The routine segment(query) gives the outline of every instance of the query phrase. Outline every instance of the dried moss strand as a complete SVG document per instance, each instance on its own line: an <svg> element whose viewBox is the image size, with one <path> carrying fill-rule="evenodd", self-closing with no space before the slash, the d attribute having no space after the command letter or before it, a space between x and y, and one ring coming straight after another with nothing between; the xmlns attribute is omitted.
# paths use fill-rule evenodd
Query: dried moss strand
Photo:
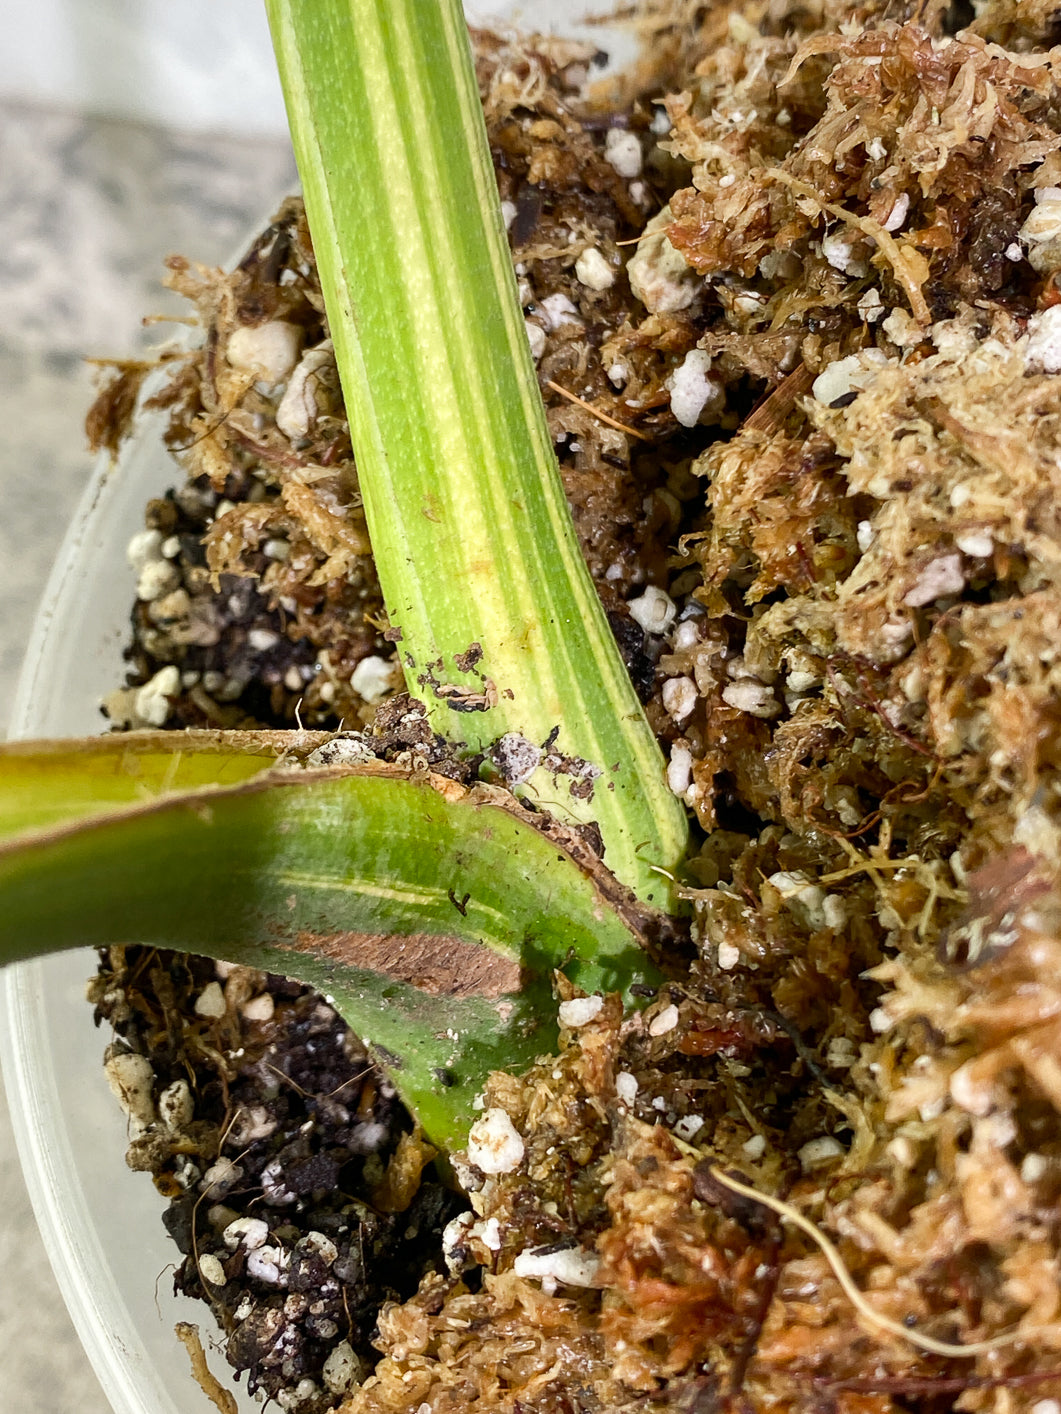
<svg viewBox="0 0 1061 1414"><path fill-rule="evenodd" d="M821 210L850 225L875 242L892 266L895 277L907 295L913 315L919 324L927 327L932 321L931 313L920 284L909 268L908 253L881 224L867 216L861 217L825 199L810 185L781 168L765 168L762 174L767 180L777 181L818 204Z"/></svg>

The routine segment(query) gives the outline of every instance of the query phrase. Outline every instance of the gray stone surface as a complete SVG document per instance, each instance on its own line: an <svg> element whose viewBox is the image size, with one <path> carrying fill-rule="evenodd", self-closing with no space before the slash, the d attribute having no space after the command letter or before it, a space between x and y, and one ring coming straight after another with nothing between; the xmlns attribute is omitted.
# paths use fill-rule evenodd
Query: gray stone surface
<svg viewBox="0 0 1061 1414"><path fill-rule="evenodd" d="M224 261L294 184L294 168L286 143L186 136L172 131L0 103L0 736L6 731L17 672L43 585L90 469L81 426L93 389L86 358L128 355L160 335L140 329L142 315L175 308L158 284L163 255L175 250L206 262ZM109 1406L88 1366L50 1273L13 1148L7 1108L0 1094L0 1339L5 1355L0 1414L107 1414Z"/></svg>

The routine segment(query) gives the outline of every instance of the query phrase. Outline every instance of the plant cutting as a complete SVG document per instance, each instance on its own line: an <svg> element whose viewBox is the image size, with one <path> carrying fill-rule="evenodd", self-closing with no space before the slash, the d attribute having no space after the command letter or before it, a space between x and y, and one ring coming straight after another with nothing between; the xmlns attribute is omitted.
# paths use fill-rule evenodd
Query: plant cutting
<svg viewBox="0 0 1061 1414"><path fill-rule="evenodd" d="M452 0L440 5L271 5L270 15L384 600L411 691L424 695L428 723L463 754L502 762L498 777L519 784L570 826L594 821L607 867L575 835L554 825L551 843L501 787L462 788L358 764L299 774L265 772L276 757L306 757L299 740L183 737L178 748L150 737L6 751L6 958L112 938L115 926L138 937L297 975L334 995L344 1015L389 1061L398 1089L435 1141L458 1142L486 1074L505 1059L529 1062L548 1038L551 972L574 955L584 960L571 981L592 991L657 977L639 946L664 927L652 906L667 903L686 836L684 813L665 783L661 759L573 537L515 291L461 7ZM136 839L141 902L113 886L115 867ZM63 871L62 909L47 917L47 877ZM513 911L516 860L528 901ZM180 849L190 849L184 869L171 873Z"/></svg>
<svg viewBox="0 0 1061 1414"><path fill-rule="evenodd" d="M686 966L652 974L639 944L657 932L666 832L604 830L604 872L587 822L613 777L599 749L508 716L495 744L489 715L521 700L497 642L477 624L443 644L416 623L451 584L407 585L359 643L356 674L393 645L425 705L385 697L365 732L286 736L282 774L260 769L276 739L200 737L178 763L156 737L124 759L121 741L101 749L89 793L121 809L82 831L78 794L39 785L69 772L60 744L19 757L29 788L9 809L91 897L91 850L148 821L145 843L218 880L202 827L244 825L227 920L215 922L169 882L167 927L258 940L260 897L272 902L268 967L316 956L327 995L359 1009L357 1024L442 1144L455 1107L480 1115L453 1157L469 1208L446 1223L440 1260L361 1324L362 1355L383 1356L358 1389L352 1253L360 1240L421 1221L423 1138L408 1132L358 1193L344 1191L346 1154L270 1128L288 1102L315 1135L331 1106L347 1141L364 1133L376 1087L324 1001L290 994L262 973L114 949L92 995L120 1035L106 1056L136 1128L129 1152L174 1194L170 1214L185 1251L179 1282L220 1311L234 1364L289 1403L368 1414L431 1410L763 1408L1035 1410L1056 1386L1057 986L1057 326L1057 87L1044 18L987 3L964 31L955 12L820 14L748 2L660 32L662 52L684 55L662 154L653 150L650 109L574 117L544 55L480 43L480 79L525 315L503 335L514 358L528 335L576 514L615 460L685 554L655 573L673 618L659 618L649 714L668 746L667 782L706 829L679 886L695 913ZM188 538L192 505L219 575L249 563L303 632L324 591L366 538L343 474L345 426L328 397L329 354L300 209L287 207L230 278L173 266L206 315L207 347L173 380L171 433L193 480L150 510L132 694L146 716L188 660L160 660L201 606L202 564L182 560L184 606L171 602L161 537ZM428 51L399 12L358 35L397 87L391 244L410 239L430 336L377 356L416 402L475 332L443 299L462 237L416 235L446 184L409 181L395 153L428 142L436 126L409 117L404 73L451 43L440 30ZM388 461L373 535L419 563L456 519L430 466L402 488ZM278 701L289 672L312 713L350 672L353 654L318 635L319 662L299 664L265 617L253 619ZM552 1013L547 977L556 962L560 1034L510 1035L476 1112L464 1085L479 1061L462 1029ZM330 130L311 97L326 84L294 35L280 55L311 135ZM321 274L372 347L357 247ZM263 393L247 347L295 328L307 345ZM461 490L478 526L522 527L537 474L509 506ZM446 851L393 851L393 818L445 833ZM189 684L181 709L224 714L229 679ZM485 395L442 374L442 431ZM371 401L362 434L373 445L417 437ZM490 496L508 482L505 420L488 446ZM14 845L11 896L25 918L33 855ZM274 1050L273 1000L297 1034L299 1069ZM496 879L508 842L531 864L508 899ZM356 811L364 837L328 853L332 821ZM624 566L611 548L593 564L599 593ZM252 894L248 882L265 862L285 886ZM629 235L610 212L649 196ZM301 164L328 178L332 165L312 143ZM358 879L332 925L334 882ZM608 990L654 991L640 1013ZM573 817L526 837L570 799ZM338 1196L332 1209L315 1192L325 1170ZM386 992L396 1027L366 1000ZM306 849L335 862L322 878ZM447 1010L449 1036L424 1023Z"/></svg>

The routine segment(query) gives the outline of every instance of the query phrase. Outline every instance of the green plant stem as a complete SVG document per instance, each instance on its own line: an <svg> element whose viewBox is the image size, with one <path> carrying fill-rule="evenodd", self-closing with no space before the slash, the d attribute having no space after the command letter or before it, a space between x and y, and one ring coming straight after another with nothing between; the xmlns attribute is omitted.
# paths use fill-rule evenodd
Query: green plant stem
<svg viewBox="0 0 1061 1414"><path fill-rule="evenodd" d="M318 770L273 768L278 750L311 746L303 734L148 733L75 742L15 744L0 750L0 965L69 947L126 941L190 951L294 977L326 993L385 1068L433 1143L460 1148L473 1115L472 1100L493 1068L522 1068L556 1043L553 971L558 968L589 993L660 980L641 945L655 920L619 895L607 871L596 866L575 832L554 827L547 836L508 794L481 785L470 791L440 777L419 778L382 763Z"/></svg>
<svg viewBox="0 0 1061 1414"><path fill-rule="evenodd" d="M669 885L652 867L676 868L688 838L684 810L667 789L661 755L625 670L578 546L555 461L515 285L463 16L459 0L266 0L381 585L411 692L425 697L436 730L478 752L509 732L540 746L556 732L555 749L600 771L588 800L570 793L576 777L539 768L526 786L533 798L562 818L597 822L612 872L647 901L669 902ZM465 655L474 643L483 655L473 666Z"/></svg>

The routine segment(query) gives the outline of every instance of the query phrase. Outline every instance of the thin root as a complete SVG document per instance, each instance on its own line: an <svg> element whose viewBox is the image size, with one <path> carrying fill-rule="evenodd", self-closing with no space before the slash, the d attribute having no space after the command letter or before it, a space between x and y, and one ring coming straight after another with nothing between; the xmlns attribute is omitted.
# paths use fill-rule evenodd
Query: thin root
<svg viewBox="0 0 1061 1414"><path fill-rule="evenodd" d="M710 1167L711 1177L735 1193L763 1205L800 1230L820 1248L849 1301L867 1322L927 1352L951 1358L970 1358L1014 1344L1021 1338L1019 1332L1012 1331L1000 1336L967 1344L958 1344L942 1341L909 1328L877 1311L867 1301L856 1285L834 1244L815 1224L787 1202L763 1193L728 1176L716 1165Z"/></svg>
<svg viewBox="0 0 1061 1414"><path fill-rule="evenodd" d="M546 380L546 387L581 407L603 423L636 439L647 442L653 440L648 435L613 418L553 380Z"/></svg>

